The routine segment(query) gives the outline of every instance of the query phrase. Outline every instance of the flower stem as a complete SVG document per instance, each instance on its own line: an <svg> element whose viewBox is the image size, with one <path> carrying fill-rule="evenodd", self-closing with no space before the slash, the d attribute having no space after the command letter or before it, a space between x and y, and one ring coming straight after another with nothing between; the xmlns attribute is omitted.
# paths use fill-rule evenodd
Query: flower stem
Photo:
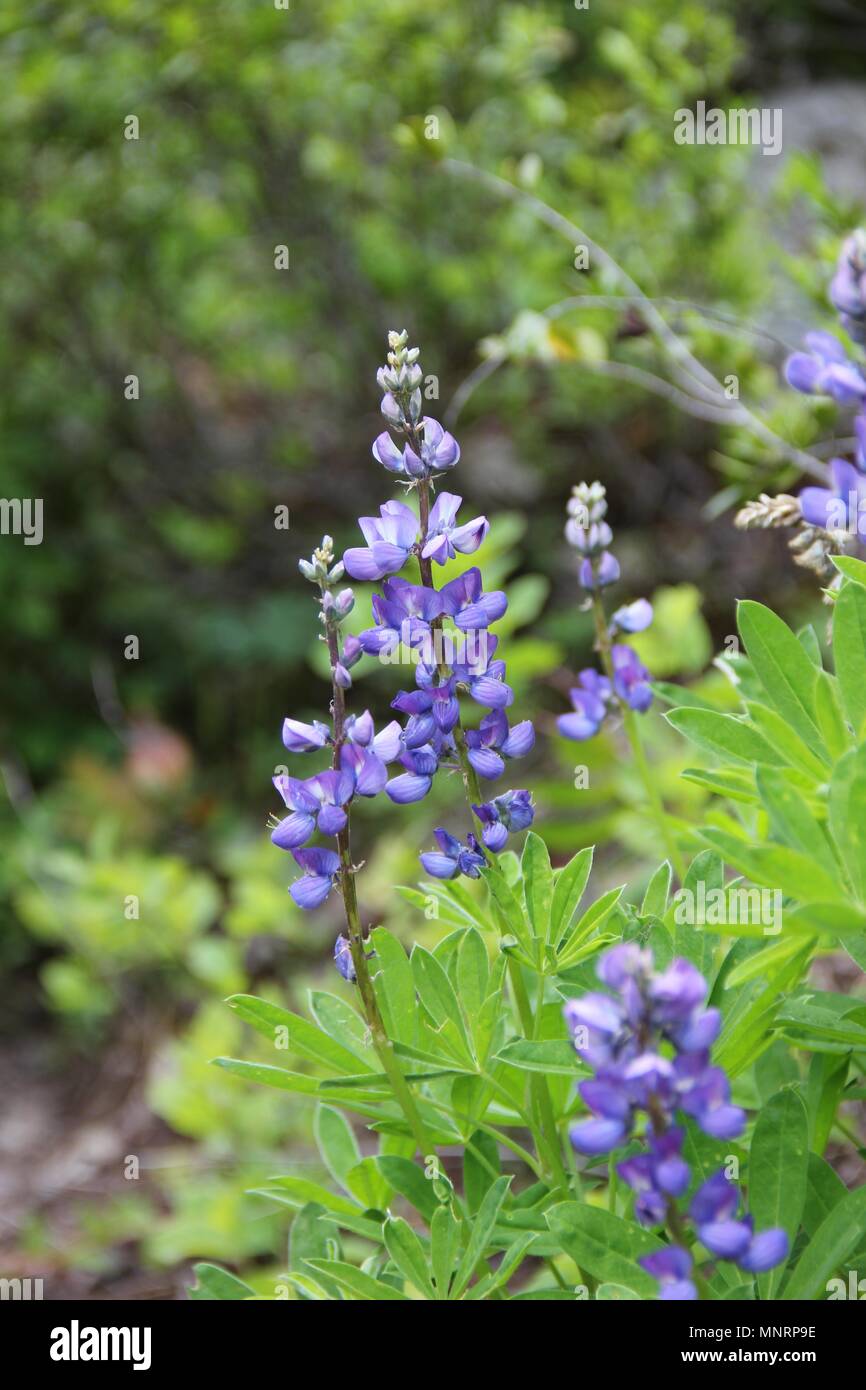
<svg viewBox="0 0 866 1390"><path fill-rule="evenodd" d="M349 945L359 993L374 1048L423 1158L436 1153L427 1134L412 1093L400 1067L381 1015L364 946L364 936L360 920L351 850L349 817L337 838L340 861L340 882L348 932ZM343 745L346 708L344 691L334 677L332 685L333 747L333 768L339 769L341 749ZM336 623L329 616L326 623L326 636L332 670L340 663L339 637Z"/></svg>

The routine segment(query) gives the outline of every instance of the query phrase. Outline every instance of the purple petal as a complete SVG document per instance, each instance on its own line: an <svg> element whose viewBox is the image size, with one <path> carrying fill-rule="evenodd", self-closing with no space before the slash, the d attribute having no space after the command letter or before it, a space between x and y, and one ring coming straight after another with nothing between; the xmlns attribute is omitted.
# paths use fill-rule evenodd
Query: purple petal
<svg viewBox="0 0 866 1390"><path fill-rule="evenodd" d="M432 785L432 777L410 773L405 773L389 781L386 785L385 790L390 799L398 804L407 804L419 801L427 795Z"/></svg>
<svg viewBox="0 0 866 1390"><path fill-rule="evenodd" d="M312 816L304 812L297 811L280 821L279 825L274 829L271 835L272 843L283 850L292 850L304 845L316 829L316 821Z"/></svg>
<svg viewBox="0 0 866 1390"><path fill-rule="evenodd" d="M395 760L401 751L401 729L398 721L393 720L381 730L374 738L372 744L373 751L382 762L387 763Z"/></svg>
<svg viewBox="0 0 866 1390"><path fill-rule="evenodd" d="M737 1260L744 1254L750 1245L751 1233L748 1225L744 1222L730 1220L714 1222L699 1226L698 1235L703 1245L712 1253L721 1258Z"/></svg>
<svg viewBox="0 0 866 1390"><path fill-rule="evenodd" d="M289 891L292 898L299 907L305 910L312 910L320 906L328 896L333 885L330 877L306 874L294 882L290 887Z"/></svg>
<svg viewBox="0 0 866 1390"><path fill-rule="evenodd" d="M341 806L325 805L320 812L318 818L318 830L325 835L337 835L345 826L347 822L347 815Z"/></svg>
<svg viewBox="0 0 866 1390"><path fill-rule="evenodd" d="M286 718L283 723L282 730L282 741L289 752L301 752L316 748L324 747L328 740L328 731L324 725L318 724L308 724L292 719Z"/></svg>
<svg viewBox="0 0 866 1390"><path fill-rule="evenodd" d="M787 382L793 389L806 394L814 393L822 370L820 361L809 354L798 352L788 358L784 368L784 374Z"/></svg>
<svg viewBox="0 0 866 1390"><path fill-rule="evenodd" d="M591 1119L573 1124L569 1130L569 1140L577 1151L592 1156L606 1154L619 1145L625 1136L626 1128L622 1121L611 1119Z"/></svg>
<svg viewBox="0 0 866 1390"><path fill-rule="evenodd" d="M479 776L491 781L500 776L505 768L504 761L497 753L490 749L468 749L468 760Z"/></svg>
<svg viewBox="0 0 866 1390"><path fill-rule="evenodd" d="M458 873L458 865L456 859L435 851L428 851L420 854L420 860L425 869L431 876L442 879L451 879Z"/></svg>
<svg viewBox="0 0 866 1390"><path fill-rule="evenodd" d="M788 1237L785 1231L780 1228L771 1228L759 1234L753 1238L746 1253L737 1259L740 1267L754 1273L765 1272L774 1267L787 1257L789 1244Z"/></svg>
<svg viewBox="0 0 866 1390"><path fill-rule="evenodd" d="M523 756L533 748L535 743L535 731L531 720L525 720L512 727L501 746L501 750L506 757L513 758Z"/></svg>
<svg viewBox="0 0 866 1390"><path fill-rule="evenodd" d="M429 535L443 528L452 526L462 503L462 497L443 491L438 496L431 510L429 520Z"/></svg>

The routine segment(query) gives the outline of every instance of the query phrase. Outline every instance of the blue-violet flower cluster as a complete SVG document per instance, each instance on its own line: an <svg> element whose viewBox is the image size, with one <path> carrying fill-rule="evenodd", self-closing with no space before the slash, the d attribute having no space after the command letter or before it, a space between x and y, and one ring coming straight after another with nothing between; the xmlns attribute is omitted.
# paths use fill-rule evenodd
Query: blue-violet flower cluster
<svg viewBox="0 0 866 1390"><path fill-rule="evenodd" d="M678 1117L690 1116L706 1134L718 1139L734 1139L743 1132L746 1112L732 1103L726 1072L711 1063L710 1050L722 1024L718 1009L706 1007L707 982L693 964L675 958L665 970L654 971L652 953L631 942L613 947L600 958L597 974L609 992L590 993L565 1005L565 1017L579 1056L593 1068L594 1076L579 1083L578 1090L592 1116L571 1125L570 1140L578 1152L595 1157L637 1142L641 1145L617 1164L617 1172L635 1194L634 1217L645 1226L666 1226L675 1243L639 1261L659 1281L661 1299L694 1299L698 1295L690 1274L693 1258L683 1243L685 1215L676 1204L689 1190L691 1173L683 1154L684 1129ZM788 1240L781 1228L754 1234L751 1217L738 1214L741 1196L721 1169L696 1190L687 1209L699 1243L714 1257L734 1261L744 1270L757 1273L771 1268L787 1256Z"/></svg>
<svg viewBox="0 0 866 1390"><path fill-rule="evenodd" d="M565 530L566 539L581 557L578 573L581 586L587 591L597 619L597 644L605 669L603 675L590 667L579 672L577 685L570 690L573 711L558 717L557 726L562 735L574 741L583 741L594 737L599 731L609 710L620 704L641 713L648 709L653 699L649 674L632 648L618 638L645 630L652 623L653 611L649 602L643 598L617 609L609 620L605 616L601 591L620 580L620 566L609 548L614 537L605 518L607 510L606 489L598 482L574 486L568 505L568 519Z"/></svg>

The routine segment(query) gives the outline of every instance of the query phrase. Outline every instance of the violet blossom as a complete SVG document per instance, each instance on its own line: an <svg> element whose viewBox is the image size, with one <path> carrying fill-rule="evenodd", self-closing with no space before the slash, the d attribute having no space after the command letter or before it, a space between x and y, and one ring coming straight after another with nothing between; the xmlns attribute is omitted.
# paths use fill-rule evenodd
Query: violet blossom
<svg viewBox="0 0 866 1390"><path fill-rule="evenodd" d="M682 1152L684 1130L677 1116L687 1114L712 1138L735 1139L745 1127L745 1112L731 1102L729 1081L723 1070L710 1062L710 1049L722 1025L718 1009L706 1007L707 982L693 964L677 958L662 972L654 971L652 954L635 943L623 943L601 956L596 972L609 993L590 993L565 1005L565 1017L578 1054L595 1072L577 1086L591 1117L572 1124L569 1136L576 1151L594 1157L609 1154L636 1137L646 1147L617 1163L617 1173L635 1194L634 1216L642 1225L681 1228L682 1217L675 1204L689 1188L690 1170ZM738 1216L739 1192L720 1170L697 1190L687 1211L700 1241L712 1256L733 1260L752 1273L767 1270L786 1257L788 1244L786 1233L776 1228L754 1235L751 1218ZM639 1261L660 1282L662 1299L689 1299L696 1296L689 1254L675 1245Z"/></svg>

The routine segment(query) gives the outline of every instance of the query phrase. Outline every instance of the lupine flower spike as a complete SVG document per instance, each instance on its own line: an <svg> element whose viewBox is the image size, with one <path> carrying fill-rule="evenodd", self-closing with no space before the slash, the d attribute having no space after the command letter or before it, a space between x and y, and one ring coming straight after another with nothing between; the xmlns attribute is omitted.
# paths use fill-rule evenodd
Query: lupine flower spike
<svg viewBox="0 0 866 1390"><path fill-rule="evenodd" d="M681 1244L687 1216L677 1205L690 1186L691 1172L682 1152L684 1136L681 1116L691 1117L705 1133L716 1139L735 1139L745 1129L745 1112L731 1101L728 1077L709 1057L721 1024L719 1010L704 1005L709 987L693 964L678 958L660 972L654 970L652 954L632 942L613 947L601 957L596 973L608 992L588 994L565 1005L565 1016L577 1053L596 1073L577 1087L591 1117L574 1123L569 1133L577 1152L594 1157L611 1153L636 1140L640 1149L617 1164L617 1173L634 1193L634 1215L646 1227L668 1227L673 1244L639 1261L659 1281L661 1300L684 1300L698 1297L692 1273L693 1255ZM751 1218L737 1215L741 1197L722 1169L699 1186L686 1210L697 1240L712 1257L734 1261L751 1273L769 1270L787 1256L788 1240L781 1228L753 1234Z"/></svg>
<svg viewBox="0 0 866 1390"><path fill-rule="evenodd" d="M653 609L645 598L616 609L608 624L606 619L598 645L608 670L604 676L589 667L579 672L577 685L571 689L572 712L558 717L557 726L564 737L577 741L589 740L598 733L609 711L619 703L639 712L645 712L653 702L648 673L631 647L615 639L645 630L652 623ZM620 580L620 566L607 547L612 543L612 531L605 519L607 510L606 489L598 482L574 486L568 505L568 519L565 530L566 539L581 557L578 570L579 584L591 595Z"/></svg>

